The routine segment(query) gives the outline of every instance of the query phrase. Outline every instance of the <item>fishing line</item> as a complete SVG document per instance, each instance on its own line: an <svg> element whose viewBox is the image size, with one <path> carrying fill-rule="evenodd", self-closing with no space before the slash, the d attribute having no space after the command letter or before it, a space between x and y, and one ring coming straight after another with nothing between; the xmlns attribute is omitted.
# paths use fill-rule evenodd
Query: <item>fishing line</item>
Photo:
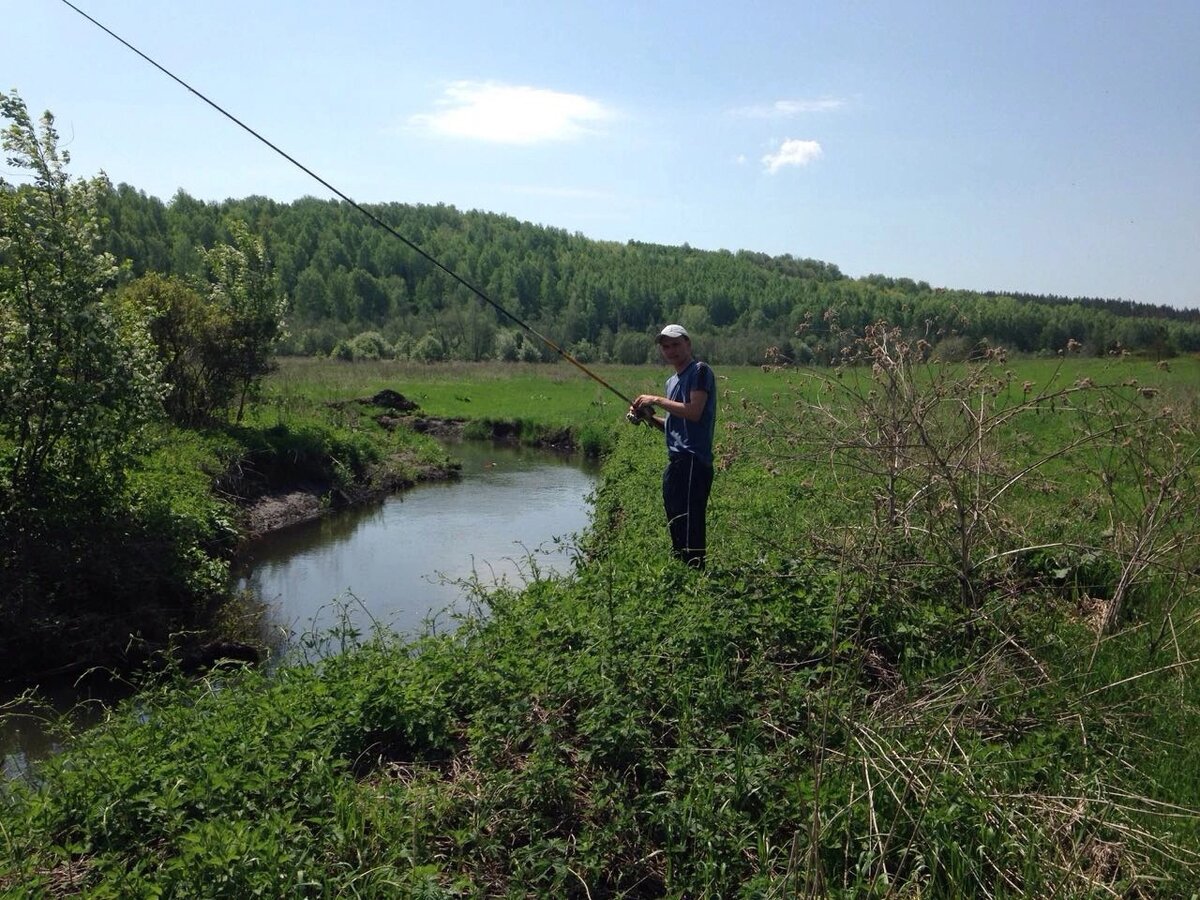
<svg viewBox="0 0 1200 900"><path fill-rule="evenodd" d="M435 266L514 323L541 341L553 351L632 407L633 401L575 358L555 342L494 301L480 289L451 269L316 173L222 107L68 0L60 1L231 121L361 213L376 225Z"/></svg>

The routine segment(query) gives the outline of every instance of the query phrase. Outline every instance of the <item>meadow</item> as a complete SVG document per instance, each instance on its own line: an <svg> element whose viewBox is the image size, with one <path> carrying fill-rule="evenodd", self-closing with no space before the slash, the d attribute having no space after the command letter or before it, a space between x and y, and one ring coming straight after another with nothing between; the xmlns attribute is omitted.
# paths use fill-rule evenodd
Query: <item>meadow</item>
<svg viewBox="0 0 1200 900"><path fill-rule="evenodd" d="M519 593L477 587L481 616L465 618L456 632L403 641L381 633L334 654L287 659L273 670L218 670L199 682L166 678L42 767L39 784L6 786L0 794L0 889L8 895L166 896L983 897L1196 896L1200 856L1200 625L1197 469L1200 360L987 359L971 365L935 366L895 334L877 330L850 351L857 365L840 370L722 368L709 569L695 573L670 562L658 491L663 452L658 433L625 425L622 401L568 365L447 366L283 360L254 416L278 424L388 387L419 403L424 414L588 433L606 455L592 523L572 576L540 579ZM622 393L660 392L665 368L596 366ZM337 632L312 638L328 646L348 639Z"/></svg>

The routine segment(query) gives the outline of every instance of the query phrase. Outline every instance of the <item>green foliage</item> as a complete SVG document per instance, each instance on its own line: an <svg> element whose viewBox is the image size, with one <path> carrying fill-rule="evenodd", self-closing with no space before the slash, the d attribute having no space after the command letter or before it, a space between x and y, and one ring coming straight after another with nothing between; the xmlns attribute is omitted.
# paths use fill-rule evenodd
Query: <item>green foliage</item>
<svg viewBox="0 0 1200 900"><path fill-rule="evenodd" d="M383 452L379 443L368 433L312 421L282 424L264 428L238 428L233 431L244 449L242 459L243 472L236 484L237 491L254 496L264 491L298 483L312 482L328 485L346 482L342 487L349 488L353 482L367 482L369 467L382 458Z"/></svg>
<svg viewBox="0 0 1200 900"><path fill-rule="evenodd" d="M165 410L174 422L196 425L237 404L239 420L247 398L269 367L269 354L281 331L283 303L262 243L236 222L227 227L232 245L213 240L202 256L210 278L202 295L180 279L148 274L115 292L120 270L102 247L108 236L103 214L114 213L123 228L135 221L163 223L152 213L138 220L141 198L119 189L115 197L105 178L73 182L49 112L36 127L19 96L0 94L0 111L9 123L2 136L10 165L28 180L17 187L0 181L0 455L0 665L3 676L119 660L134 643L164 641L174 629L199 625L226 591L227 562L236 534L231 511L211 494L211 475L221 470L219 455L200 438L147 428ZM147 242L130 243L161 259ZM184 460L195 468L172 472Z"/></svg>
<svg viewBox="0 0 1200 900"><path fill-rule="evenodd" d="M598 362L600 357L599 349L592 342L585 339L576 343L569 348L569 352L578 362L586 364L591 363Z"/></svg>
<svg viewBox="0 0 1200 900"><path fill-rule="evenodd" d="M116 488L141 426L153 416L158 387L154 360L143 322L114 307L103 295L118 276L112 257L100 251L99 199L110 189L104 178L72 182L66 171L69 155L60 150L52 116L47 112L36 128L18 95L0 94L0 111L10 123L2 135L9 164L26 175L30 182L18 188L0 180L0 397L0 432L6 451L0 463L0 512L35 509L51 515L74 503L88 503Z"/></svg>
<svg viewBox="0 0 1200 900"><path fill-rule="evenodd" d="M496 340L495 359L507 362L520 362L531 363L542 362L546 357L544 344L538 339L521 331L513 329L499 331Z"/></svg>
<svg viewBox="0 0 1200 900"><path fill-rule="evenodd" d="M447 357L445 345L434 333L428 333L414 345L411 354L413 359L425 363L444 361Z"/></svg>
<svg viewBox="0 0 1200 900"><path fill-rule="evenodd" d="M228 378L222 367L226 352L223 343L230 327L228 311L209 302L194 289L179 279L150 273L122 287L118 300L131 314L148 322L149 332L155 346L166 391L162 405L170 419L180 425L196 425L212 421L226 401Z"/></svg>
<svg viewBox="0 0 1200 900"><path fill-rule="evenodd" d="M614 343L612 354L614 361L625 364L642 364L650 361L652 353L656 352L653 341L643 334L623 333L617 336Z"/></svg>
<svg viewBox="0 0 1200 900"><path fill-rule="evenodd" d="M111 257L100 251L99 201L110 188L103 178L74 182L67 174L68 155L59 149L53 119L48 112L35 127L18 95L0 94L0 111L9 123L2 136L9 164L29 180L17 187L0 180L0 415L0 646L5 668L26 664L44 648L41 642L22 639L33 633L58 631L68 656L75 648L57 625L57 611L77 605L78 613L69 630L88 631L90 615L111 600L111 594L90 598L91 589L109 582L115 567L128 560L142 533L129 526L129 513L121 501L127 488L126 472L142 445L145 426L156 416L159 387L154 349L142 319L105 295L119 273ZM108 544L132 548L115 556L93 551ZM73 600L56 610L55 601L67 596Z"/></svg>
<svg viewBox="0 0 1200 900"><path fill-rule="evenodd" d="M219 405L231 405L236 401L236 422L242 421L247 399L257 387L260 378L272 369L272 352L283 333L283 316L288 302L279 289L278 277L272 271L263 239L252 235L244 223L235 220L229 225L234 243L216 245L203 253L208 279L209 300L225 327L219 344L225 354L218 371L221 377L212 388Z"/></svg>
<svg viewBox="0 0 1200 900"><path fill-rule="evenodd" d="M330 355L334 358L344 361L371 361L392 358L395 354L395 350L378 332L370 331L361 333L350 339L339 342L334 348Z"/></svg>
<svg viewBox="0 0 1200 900"><path fill-rule="evenodd" d="M236 449L220 436L206 436L163 429L146 435L144 451L130 468L121 491L67 519L59 517L38 543L9 558L21 568L4 569L5 602L0 605L0 678L27 679L49 670L121 661L144 645L163 645L174 630L200 628L226 592L229 556L238 537L236 510L212 493L212 472L220 470ZM30 518L13 519L16 534L28 533Z"/></svg>
<svg viewBox="0 0 1200 900"><path fill-rule="evenodd" d="M506 362L516 362L520 357L520 353L524 338L522 332L512 329L504 329L499 332L496 341L496 359Z"/></svg>
<svg viewBox="0 0 1200 900"><path fill-rule="evenodd" d="M131 473L127 501L130 517L148 545L140 549L140 565L124 565L125 578L136 577L142 582L137 591L126 581L125 588L146 598L157 595L176 598L176 603L218 598L224 595L228 574L228 560L239 538L237 509L212 491L213 473L221 471L243 456L244 451L225 433L163 429Z"/></svg>
<svg viewBox="0 0 1200 900"><path fill-rule="evenodd" d="M485 212L461 212L446 205L414 206L392 203L373 206L370 211L472 282L483 287L492 299L566 347L585 340L598 349L597 361L645 363L632 341L678 319L702 339L706 359L715 364L760 364L771 347L792 361L826 363L840 351L844 337L882 318L945 347L946 359L986 342L1021 353L1054 355L1075 339L1090 356L1131 351L1161 359L1200 348L1198 313L1110 300L996 294L931 288L928 283L876 275L850 280L831 263L751 252L708 251L635 242L615 245ZM294 298L287 352L328 353L338 341L365 330L381 330L394 344L400 332L416 341L431 332L443 343L447 360L519 359L506 332L514 324L345 204L306 198L285 205L258 196L205 205L181 192L165 204L122 185L105 208L115 223L109 246L120 258L130 257L138 275L150 267L185 278L199 274L195 250L223 239L229 217L252 223L272 249L284 293ZM836 314L845 333L829 326L826 313ZM628 335L630 340L617 349L613 339ZM176 246L168 253L166 235Z"/></svg>
<svg viewBox="0 0 1200 900"><path fill-rule="evenodd" d="M272 354L282 334L285 303L261 241L251 237L243 223L231 223L233 244L218 244L203 253L209 281L196 280L197 288L180 279L151 272L122 287L117 302L134 320L146 322L155 347L166 392L162 403L169 417L182 426L209 424L236 406L236 419L241 422L247 398L256 391L261 377L273 369ZM377 334L375 341L361 336L353 350L344 351L348 358L387 346Z"/></svg>

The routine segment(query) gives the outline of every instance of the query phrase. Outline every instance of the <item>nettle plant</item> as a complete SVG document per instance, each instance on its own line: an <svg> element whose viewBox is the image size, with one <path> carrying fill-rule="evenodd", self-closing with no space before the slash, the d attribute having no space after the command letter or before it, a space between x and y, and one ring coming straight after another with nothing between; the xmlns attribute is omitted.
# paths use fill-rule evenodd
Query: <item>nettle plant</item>
<svg viewBox="0 0 1200 900"><path fill-rule="evenodd" d="M820 389L799 394L795 419L785 421L764 413L775 434L804 459L830 473L842 528L813 536L813 541L894 593L952 595L964 611L979 611L986 596L1023 590L1033 573L1048 583L1071 584L1101 630L1115 629L1132 596L1166 592L1168 612L1197 587L1192 572L1200 553L1194 517L1198 502L1195 428L1185 411L1166 405L1157 390L1128 377L1103 384L1087 376L1071 381L1066 360L1079 349L1073 340L1039 383L1017 378L1003 349L983 346L966 362L942 362L930 342L881 321L843 342L835 369L814 374ZM1086 561L1090 578L1073 578Z"/></svg>

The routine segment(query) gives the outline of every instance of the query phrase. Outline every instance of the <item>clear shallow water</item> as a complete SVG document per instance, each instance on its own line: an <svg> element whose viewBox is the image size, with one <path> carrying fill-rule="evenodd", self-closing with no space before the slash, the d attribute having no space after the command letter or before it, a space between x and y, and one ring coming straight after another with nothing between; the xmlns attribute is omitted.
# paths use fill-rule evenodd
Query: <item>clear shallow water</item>
<svg viewBox="0 0 1200 900"><path fill-rule="evenodd" d="M238 588L247 589L268 606L271 631L296 636L341 625L343 614L354 627L367 630L374 622L404 635L418 632L432 617L438 628L451 627L453 610L466 611L470 592L462 582L476 578L487 586L504 582L518 587L528 579L533 564L543 572L567 572L572 566L573 536L583 533L590 520L590 495L596 483L596 466L538 451L484 443L465 442L451 446L451 454L462 463L462 477L452 482L425 484L392 496L370 509L350 510L269 536L249 550L238 573Z"/></svg>
<svg viewBox="0 0 1200 900"><path fill-rule="evenodd" d="M78 690L69 685L61 685L42 692L39 702L17 703L9 701L7 707L0 710L0 715L9 714L0 723L0 782L10 779L30 777L30 763L56 753L64 746L63 737L49 723L68 712L72 729L87 727L102 720L107 703L114 702L121 696L118 688L109 689L103 685Z"/></svg>
<svg viewBox="0 0 1200 900"><path fill-rule="evenodd" d="M596 484L598 467L584 461L529 449L464 441L449 450L463 465L460 480L421 485L387 498L372 507L349 510L269 536L247 549L235 573L236 583L267 605L271 641L280 649L304 634L340 626L344 620L364 632L375 622L403 634L415 634L432 618L440 631L453 626L453 610L467 611L471 595L462 582L476 577L487 586L503 580L516 587L528 579L531 563L546 572L564 573L572 569L573 536L583 533L590 521L590 495ZM30 762L61 750L61 742L47 730L43 715L0 720L0 780L27 775ZM51 710L76 710L78 723L85 725L102 718L106 692L83 709L77 705L90 698L66 686L46 699Z"/></svg>

